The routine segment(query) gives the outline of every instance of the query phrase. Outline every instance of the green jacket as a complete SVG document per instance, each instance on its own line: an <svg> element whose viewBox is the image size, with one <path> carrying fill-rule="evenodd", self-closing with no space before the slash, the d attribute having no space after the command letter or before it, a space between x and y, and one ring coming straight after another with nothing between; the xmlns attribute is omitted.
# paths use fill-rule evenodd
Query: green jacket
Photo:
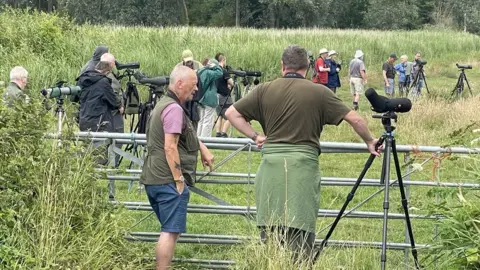
<svg viewBox="0 0 480 270"><path fill-rule="evenodd" d="M165 138L165 134L163 128L163 123L161 119L161 115L164 109L170 104L176 102L174 99L168 96L163 96L157 103L147 122L146 134L147 138L147 155L144 162L140 183L147 185L161 185L170 183L174 183L173 176L167 161L166 154L164 150ZM189 186L193 186L195 181L195 171L197 164L197 156L200 148L198 139L192 123L184 112L184 119L185 127L180 135L178 145L178 149L182 171L185 181Z"/></svg>
<svg viewBox="0 0 480 270"><path fill-rule="evenodd" d="M13 107L13 104L15 100L20 99L24 97L27 104L29 102L29 98L17 84L13 82L10 82L9 86L4 91L2 99L5 104L9 107Z"/></svg>
<svg viewBox="0 0 480 270"><path fill-rule="evenodd" d="M207 106L215 108L218 106L218 100L217 93L216 80L223 76L223 70L216 60L209 60L215 63L215 67L210 67L206 66L198 70L199 78L201 85L202 89L198 89L203 92L203 96L199 102L202 106Z"/></svg>

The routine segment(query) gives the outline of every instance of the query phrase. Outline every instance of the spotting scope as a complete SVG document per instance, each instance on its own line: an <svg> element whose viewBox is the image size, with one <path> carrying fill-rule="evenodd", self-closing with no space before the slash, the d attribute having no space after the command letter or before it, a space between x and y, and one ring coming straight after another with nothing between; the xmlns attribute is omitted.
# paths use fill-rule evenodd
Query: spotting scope
<svg viewBox="0 0 480 270"><path fill-rule="evenodd" d="M65 86L63 87L55 87L43 89L39 92L46 98L49 99L53 98L57 98L63 95L75 95L79 94L82 90L80 86Z"/></svg>
<svg viewBox="0 0 480 270"><path fill-rule="evenodd" d="M412 105L411 101L407 98L398 98L390 99L386 97L378 95L376 91L372 88L369 88L365 93L366 98L367 98L372 106L372 110L378 113L393 112L405 113L411 110Z"/></svg>

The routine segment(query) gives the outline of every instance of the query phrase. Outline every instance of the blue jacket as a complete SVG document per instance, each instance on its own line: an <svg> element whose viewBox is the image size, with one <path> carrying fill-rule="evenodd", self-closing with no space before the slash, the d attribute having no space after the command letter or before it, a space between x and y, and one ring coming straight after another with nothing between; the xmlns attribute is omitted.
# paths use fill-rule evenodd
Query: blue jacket
<svg viewBox="0 0 480 270"><path fill-rule="evenodd" d="M399 82L405 82L406 80L406 72L404 64L400 63L394 66L394 70L399 74Z"/></svg>
<svg viewBox="0 0 480 270"><path fill-rule="evenodd" d="M337 68L341 68L342 67L338 64L332 59L326 59L325 64L330 67L330 71L328 73L328 80L327 87L332 88L336 88L341 87L341 85L339 75L337 71L336 70Z"/></svg>

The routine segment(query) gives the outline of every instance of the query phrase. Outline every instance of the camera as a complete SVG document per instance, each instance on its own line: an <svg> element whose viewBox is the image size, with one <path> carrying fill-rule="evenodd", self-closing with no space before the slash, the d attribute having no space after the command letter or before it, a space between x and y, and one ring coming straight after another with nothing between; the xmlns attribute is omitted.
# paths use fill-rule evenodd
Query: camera
<svg viewBox="0 0 480 270"><path fill-rule="evenodd" d="M472 65L460 64L456 63L458 64L456 64L457 68L462 69L472 69Z"/></svg>

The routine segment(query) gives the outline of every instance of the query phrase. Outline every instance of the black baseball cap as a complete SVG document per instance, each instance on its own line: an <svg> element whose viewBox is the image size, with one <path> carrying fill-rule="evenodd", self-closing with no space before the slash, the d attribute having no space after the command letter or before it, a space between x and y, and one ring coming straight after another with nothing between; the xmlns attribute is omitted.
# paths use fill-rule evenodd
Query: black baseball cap
<svg viewBox="0 0 480 270"><path fill-rule="evenodd" d="M390 55L390 58L392 58L396 60L398 59L396 55L396 53L395 55L394 53Z"/></svg>

